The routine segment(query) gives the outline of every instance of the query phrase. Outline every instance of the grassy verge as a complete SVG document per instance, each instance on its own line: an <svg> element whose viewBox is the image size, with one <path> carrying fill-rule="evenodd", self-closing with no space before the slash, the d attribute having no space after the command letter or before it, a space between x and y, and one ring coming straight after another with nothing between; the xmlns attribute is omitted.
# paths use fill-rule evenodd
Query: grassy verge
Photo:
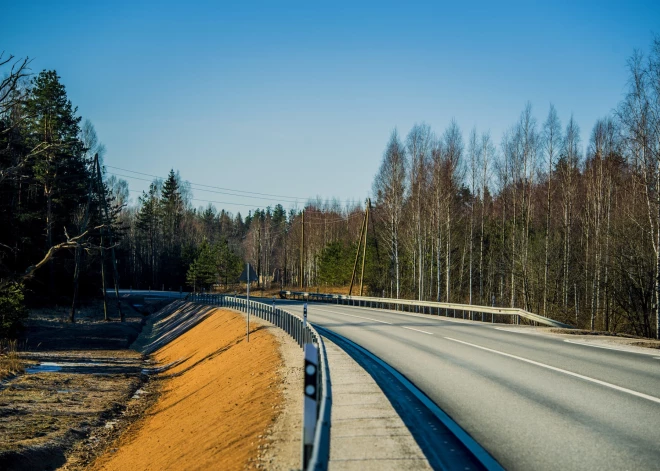
<svg viewBox="0 0 660 471"><path fill-rule="evenodd" d="M21 360L19 357L17 345L17 341L15 340L0 339L0 379L3 379L9 376L23 372L25 367L25 361Z"/></svg>

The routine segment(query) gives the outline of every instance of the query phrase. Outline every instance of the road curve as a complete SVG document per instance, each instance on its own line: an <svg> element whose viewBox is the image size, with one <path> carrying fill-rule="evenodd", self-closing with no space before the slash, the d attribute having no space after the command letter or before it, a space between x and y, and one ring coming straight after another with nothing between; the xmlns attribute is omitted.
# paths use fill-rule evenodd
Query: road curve
<svg viewBox="0 0 660 471"><path fill-rule="evenodd" d="M393 311L326 304L309 304L308 321L345 337L370 351L408 378L492 455L504 468L512 470L591 469L660 469L660 355L648 355L579 345L554 336L507 331L505 326L427 316L414 316ZM302 303L291 301L278 301L278 305L302 315Z"/></svg>

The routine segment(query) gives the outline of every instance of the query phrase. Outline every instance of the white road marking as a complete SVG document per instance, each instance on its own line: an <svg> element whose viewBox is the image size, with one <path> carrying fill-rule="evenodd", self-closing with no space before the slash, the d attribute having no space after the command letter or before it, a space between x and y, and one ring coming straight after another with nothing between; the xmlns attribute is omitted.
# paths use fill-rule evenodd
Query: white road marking
<svg viewBox="0 0 660 471"><path fill-rule="evenodd" d="M578 378L590 382L636 396L660 404L660 398L652 396L622 387L593 378L535 361L489 348L462 341L448 337L444 337L445 339L497 354L515 359L544 368Z"/></svg>
<svg viewBox="0 0 660 471"><path fill-rule="evenodd" d="M332 313L356 318L364 319L372 321L389 325L393 325L392 323L380 320L367 317L348 314L330 310L316 308L320 311ZM423 330L417 329L410 327L401 326L402 328L415 331L430 335L434 334Z"/></svg>
<svg viewBox="0 0 660 471"><path fill-rule="evenodd" d="M654 357L654 359L659 360L660 360L660 357Z"/></svg>
<svg viewBox="0 0 660 471"><path fill-rule="evenodd" d="M621 348L610 346L597 345L589 343L576 341L574 340L567 339L563 342L579 345L597 348L612 350L620 351L630 353L640 354L653 356L658 354L655 352L644 352Z"/></svg>
<svg viewBox="0 0 660 471"><path fill-rule="evenodd" d="M496 327L493 329L504 331L515 333L528 334L537 335L541 335L537 332L531 331L525 331L528 329L518 329L510 328Z"/></svg>
<svg viewBox="0 0 660 471"><path fill-rule="evenodd" d="M358 344L334 332L319 326L320 331L330 333L338 337L348 344L353 346L365 355L376 362L388 371L423 404L435 415L474 456L483 466L486 469L493 471L504 471L500 464L480 445L468 434L450 417L412 383L394 368L384 361Z"/></svg>
<svg viewBox="0 0 660 471"><path fill-rule="evenodd" d="M424 333L429 335L433 335L434 334L426 331L413 328L409 327L401 326L402 328L419 332Z"/></svg>
<svg viewBox="0 0 660 471"><path fill-rule="evenodd" d="M376 322L385 324L392 325L392 323L367 317L348 314L343 313L335 311L328 310L315 308L316 309L323 312L328 312L341 315L357 318L364 319Z"/></svg>

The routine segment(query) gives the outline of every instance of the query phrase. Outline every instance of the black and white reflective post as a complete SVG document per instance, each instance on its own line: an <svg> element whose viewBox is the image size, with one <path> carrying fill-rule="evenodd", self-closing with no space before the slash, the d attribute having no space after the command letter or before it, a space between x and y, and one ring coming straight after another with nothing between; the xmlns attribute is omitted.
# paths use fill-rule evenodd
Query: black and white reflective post
<svg viewBox="0 0 660 471"><path fill-rule="evenodd" d="M318 364L319 360L318 355L318 349L316 345L309 343L304 348L305 357L304 366L304 390L303 421L302 444L302 469L306 470L313 451L314 435L318 411Z"/></svg>
<svg viewBox="0 0 660 471"><path fill-rule="evenodd" d="M308 306L306 302L304 303L303 312L303 329L306 329L307 325L307 314L308 310L307 308Z"/></svg>

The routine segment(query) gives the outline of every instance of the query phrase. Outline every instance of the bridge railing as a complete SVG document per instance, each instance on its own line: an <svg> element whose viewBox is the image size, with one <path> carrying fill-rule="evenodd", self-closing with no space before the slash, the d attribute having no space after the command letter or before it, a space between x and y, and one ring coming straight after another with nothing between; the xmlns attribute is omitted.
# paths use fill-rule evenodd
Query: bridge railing
<svg viewBox="0 0 660 471"><path fill-rule="evenodd" d="M562 328L572 328L572 326L522 309L440 302L358 296L282 290L279 297L285 298L321 302L327 302L346 305L386 309L449 316L450 311L455 318L458 311L463 317L473 320L480 320L474 315L481 314L481 321L497 322L503 318L513 323L519 324L521 319L547 326Z"/></svg>
<svg viewBox="0 0 660 471"><path fill-rule="evenodd" d="M316 388L316 400L318 404L314 433L313 447L308 452L303 450L302 465L303 470L326 470L328 465L330 440L330 420L331 398L329 378L329 369L323 340L314 327L300 317L286 310L276 307L275 302L267 303L245 299L240 297L220 294L192 293L187 296L187 300L200 304L222 307L238 310L260 318L269 322L283 330L293 338L302 349L307 344L313 344L317 347L319 358L319 363Z"/></svg>

